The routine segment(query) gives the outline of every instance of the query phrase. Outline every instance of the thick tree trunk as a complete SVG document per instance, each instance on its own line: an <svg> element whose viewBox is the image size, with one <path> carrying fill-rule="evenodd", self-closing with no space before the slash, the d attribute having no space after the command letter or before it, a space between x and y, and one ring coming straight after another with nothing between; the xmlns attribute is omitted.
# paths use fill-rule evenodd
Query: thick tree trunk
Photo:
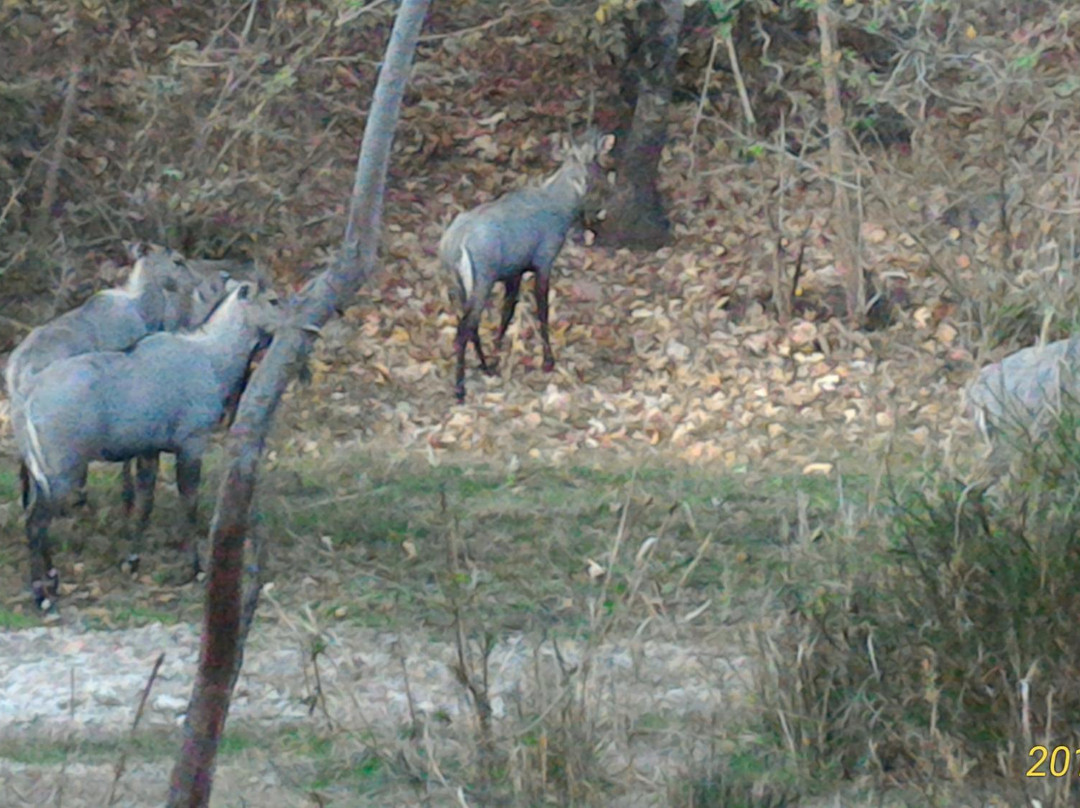
<svg viewBox="0 0 1080 808"><path fill-rule="evenodd" d="M615 189L607 206L607 216L597 229L597 241L601 244L657 250L668 241L670 226L657 186L659 161L666 140L667 116L674 80L678 41L684 13L684 0L654 0L641 8L644 37L635 52L635 62L626 68L636 73L636 98L630 130L621 146L617 145Z"/></svg>
<svg viewBox="0 0 1080 808"><path fill-rule="evenodd" d="M341 258L335 265L314 279L292 303L285 324L276 332L273 344L255 373L241 403L227 443L228 467L222 481L210 536L213 544L198 671L183 733L183 746L172 773L168 804L170 808L208 806L217 747L224 727L241 654L241 597L243 542L249 531L249 516L259 461L276 407L286 387L306 359L321 326L350 301L375 268L386 174L393 136L413 54L429 0L402 0L377 82L360 153L350 207L350 214Z"/></svg>

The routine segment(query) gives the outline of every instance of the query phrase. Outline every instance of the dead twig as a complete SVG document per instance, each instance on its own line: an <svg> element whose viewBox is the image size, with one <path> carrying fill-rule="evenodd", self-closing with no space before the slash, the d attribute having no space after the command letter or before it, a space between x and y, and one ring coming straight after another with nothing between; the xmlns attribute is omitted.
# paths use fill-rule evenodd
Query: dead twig
<svg viewBox="0 0 1080 808"><path fill-rule="evenodd" d="M533 6L517 11L508 11L502 15L475 26L437 34L430 34L419 37L418 42L422 43L439 41L445 39L463 36L488 30L517 17L526 16L532 17L539 13L556 13L560 10L548 5L540 7Z"/></svg>
<svg viewBox="0 0 1080 808"><path fill-rule="evenodd" d="M0 315L0 323L16 329L27 332L31 331L35 327L4 315ZM2 220L0 220L0 224L2 224Z"/></svg>
<svg viewBox="0 0 1080 808"><path fill-rule="evenodd" d="M59 172L63 161L65 145L69 136L75 110L78 86L81 70L81 58L77 53L73 59L65 93L64 101L55 139L52 145L51 156L47 161L47 170L37 224L35 230L39 236L43 234L55 203L59 179Z"/></svg>
<svg viewBox="0 0 1080 808"><path fill-rule="evenodd" d="M696 176L696 142L697 134L702 118L708 95L708 89L711 82L713 67L718 45L718 39L714 36L706 68L701 92L692 127L690 143L690 176Z"/></svg>
<svg viewBox="0 0 1080 808"><path fill-rule="evenodd" d="M309 716L313 714L316 706L320 707L326 721L328 729L334 730L334 723L329 714L324 691L322 685L318 662L319 655L324 651L326 646L320 636L313 641L310 657L315 681L315 693L310 697Z"/></svg>
<svg viewBox="0 0 1080 808"><path fill-rule="evenodd" d="M724 25L723 30L723 37L728 55L746 123L752 131L756 130L756 120L742 75L738 58L732 38L730 25Z"/></svg>
<svg viewBox="0 0 1080 808"><path fill-rule="evenodd" d="M249 11L243 28L240 35L240 39L243 43L247 41L253 25L258 6L258 0L251 0L249 7Z"/></svg>
<svg viewBox="0 0 1080 808"><path fill-rule="evenodd" d="M157 658L144 688L130 729L129 738L133 739L142 716L151 690L165 658L165 653L161 652ZM106 805L111 807L116 801L118 785L125 771L128 752L128 748L124 748L117 762Z"/></svg>

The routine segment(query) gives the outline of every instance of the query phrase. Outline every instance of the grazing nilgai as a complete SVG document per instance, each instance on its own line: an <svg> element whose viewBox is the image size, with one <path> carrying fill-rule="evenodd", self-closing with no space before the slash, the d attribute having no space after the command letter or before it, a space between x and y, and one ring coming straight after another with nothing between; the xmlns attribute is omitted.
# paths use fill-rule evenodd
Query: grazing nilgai
<svg viewBox="0 0 1080 808"><path fill-rule="evenodd" d="M455 339L456 365L455 394L459 402L465 399L465 355L468 342L473 344L483 372L490 375L494 372L484 357L479 334L480 317L497 280L504 284L505 293L500 326L496 338L496 349L500 348L506 330L514 314L524 273L534 271L537 312L543 346L543 370L550 373L555 367L548 332L548 295L551 270L572 224L581 217L586 196L604 174L597 159L610 151L614 143L614 136L590 132L582 145L569 145L566 157L560 168L540 185L525 187L458 215L444 233L439 246L440 261L445 270L456 274L456 296L462 311Z"/></svg>
<svg viewBox="0 0 1080 808"><path fill-rule="evenodd" d="M127 351L85 354L56 362L41 372L26 395L11 402L16 444L29 472L26 521L32 594L39 608L48 609L57 590L59 575L53 565L47 535L56 504L78 487L91 460L120 461L132 458L147 458L147 468L156 469L157 452L175 453L177 483L186 516L182 546L190 549L193 574L198 572L198 554L195 533L201 462L210 435L222 419L227 401L245 383L251 355L266 344L273 329L274 315L265 297L258 294L256 284L245 282L233 289L198 330L188 333L157 333L144 338ZM137 522L133 535L132 555L137 557L153 502L153 485L142 468L135 483Z"/></svg>

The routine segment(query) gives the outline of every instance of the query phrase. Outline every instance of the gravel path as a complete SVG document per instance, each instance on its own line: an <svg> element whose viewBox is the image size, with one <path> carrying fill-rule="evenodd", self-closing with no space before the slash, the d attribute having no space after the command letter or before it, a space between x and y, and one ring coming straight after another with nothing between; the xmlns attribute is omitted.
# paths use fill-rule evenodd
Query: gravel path
<svg viewBox="0 0 1080 808"><path fill-rule="evenodd" d="M431 727L468 728L474 711L450 667L457 658L454 645L422 636L335 625L320 632L327 649L319 658L319 676L328 711L309 714L308 702L316 684L310 659L311 633L264 618L255 625L230 716L231 725L274 727L278 732L291 723L324 726L327 713L338 726L354 726L380 738L395 739L410 721L410 693L416 713ZM26 742L67 737L80 741L123 738L129 731L136 705L159 653L166 653L139 729L176 726L186 708L198 651L197 626L156 624L123 631L89 631L65 625L0 633L0 740ZM588 691L596 716L659 714L670 720L707 719L730 706L733 695L746 690L748 673L746 659L672 642L652 640L640 642L607 642L595 651ZM490 662L493 713L505 727L517 727L516 703L534 706L552 702L561 673L553 644L510 634L495 647ZM21 763L0 757L0 784L23 798L10 804L40 804L58 768ZM296 790L289 797L270 771L254 772L233 761L221 768L224 781L239 785L249 798L255 785L279 799L259 802L262 806L305 804ZM164 763L139 764L154 787L143 802L137 781L121 804L153 804L153 793L159 799L168 768ZM106 794L113 766L84 766L76 760L63 775L83 782L99 781L97 794ZM581 664L584 644L569 640L558 644L566 667ZM665 761L634 754L635 766L665 768ZM538 668L547 692L539 698L536 685Z"/></svg>
<svg viewBox="0 0 1080 808"><path fill-rule="evenodd" d="M174 724L186 708L199 646L196 627L155 625L122 631L85 631L69 628L41 628L0 633L0 736L13 729L52 728L75 720L79 726L112 732L126 732L157 655L166 653L143 720L150 724ZM329 645L319 671L323 690L351 693L371 723L397 726L410 720L402 663L404 658L415 707L424 715L458 716L469 707L450 667L457 655L450 643L372 630L344 627L322 632ZM722 706L745 665L741 658L724 658L675 643L645 641L634 646L616 642L603 645L596 657L593 687L600 693L617 688L621 704L705 715ZM308 651L295 632L263 623L254 631L231 714L232 718L274 722L307 719L309 710L302 701L312 694L314 685ZM491 654L493 706L497 718L503 716L507 697L527 686L533 675L534 644L521 635L507 637ZM579 665L584 646L569 640L559 646L568 666ZM548 642L540 648L541 659L554 665L554 647ZM75 698L71 707L72 682Z"/></svg>

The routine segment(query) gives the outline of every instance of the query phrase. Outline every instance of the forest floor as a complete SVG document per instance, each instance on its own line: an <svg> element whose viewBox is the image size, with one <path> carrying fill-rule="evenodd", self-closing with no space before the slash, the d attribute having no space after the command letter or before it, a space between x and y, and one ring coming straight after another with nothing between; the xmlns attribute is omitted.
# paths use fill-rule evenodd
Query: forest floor
<svg viewBox="0 0 1080 808"><path fill-rule="evenodd" d="M961 410L962 390L977 366L926 257L892 210L868 204L861 225L865 265L904 278L904 293L887 326L852 332L828 310L837 286L829 232L830 188L813 165L737 161L708 122L697 130L694 104L677 105L661 173L674 225L672 245L652 255L588 247L575 235L556 264L551 312L556 371L543 374L531 290L524 295L493 379L470 367L466 403L453 402L451 345L456 319L434 254L441 232L455 213L553 169L547 139L567 97L527 106L499 94L499 83L513 85L516 98L542 97L558 47L522 22L500 72L482 43L448 48L413 77L423 103L407 108L387 200L382 272L323 334L311 363L312 381L287 393L261 474L258 508L269 546L265 592L222 748L213 804L222 806L555 804L708 805L718 761L804 805L925 804L903 791L882 798L869 782L805 783L761 757L761 749L782 747L757 702L759 651L782 626L793 555L824 547L858 556L881 537L860 537L861 518L929 468L962 473L981 451ZM45 623L31 610L11 432L4 422L0 447L0 788L4 805L102 805L117 778L116 805L160 805L196 660L202 587L166 583L174 555L165 542L179 508L165 470L145 570L134 582L120 573L119 490L110 468L91 478L92 509L55 524L63 591L59 621ZM294 227L265 260L280 281L298 283L325 258L342 210L325 204L348 191L353 141L342 137L335 171L313 171L305 193L288 200ZM488 767L473 687L484 690L483 643L491 637L487 685L497 763ZM786 289L797 262L801 273L791 316L778 317L775 290ZM209 521L221 458L214 450L203 489L203 525ZM166 654L138 728L129 727L159 653ZM782 233L774 226L777 198L759 191L787 173ZM892 195L919 212L923 192L897 182ZM2 309L33 322L33 302L20 300ZM954 795L950 805L993 805L995 801ZM460 76L481 75L465 92ZM491 312L482 335L492 343Z"/></svg>

